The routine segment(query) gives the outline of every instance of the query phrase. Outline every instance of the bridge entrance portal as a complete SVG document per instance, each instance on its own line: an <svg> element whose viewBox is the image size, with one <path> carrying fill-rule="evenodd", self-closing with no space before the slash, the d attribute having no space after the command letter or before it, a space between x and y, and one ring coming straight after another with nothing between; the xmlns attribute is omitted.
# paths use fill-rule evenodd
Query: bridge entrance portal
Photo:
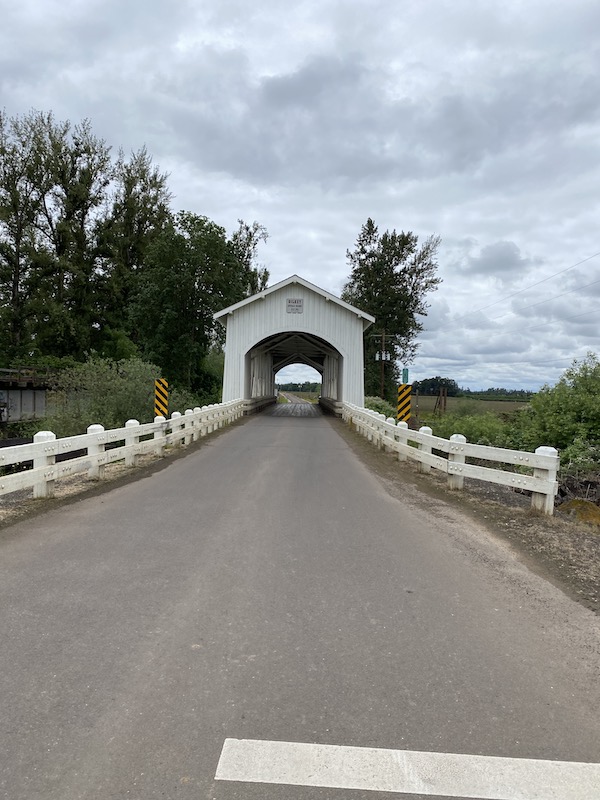
<svg viewBox="0 0 600 800"><path fill-rule="evenodd" d="M258 294L225 309L214 316L227 328L226 336L223 402L241 398L258 407L276 401L275 374L284 367L296 363L306 364L317 370L322 376L322 404L337 412L343 400L360 406L364 405L363 331L375 321L373 317L297 276L293 276Z"/></svg>

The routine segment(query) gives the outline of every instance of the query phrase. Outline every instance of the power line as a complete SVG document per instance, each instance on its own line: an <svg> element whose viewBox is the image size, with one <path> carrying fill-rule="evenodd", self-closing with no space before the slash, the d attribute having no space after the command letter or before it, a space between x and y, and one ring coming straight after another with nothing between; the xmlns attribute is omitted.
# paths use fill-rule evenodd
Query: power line
<svg viewBox="0 0 600 800"><path fill-rule="evenodd" d="M515 314L525 309L532 308L559 298L570 293L583 289L588 288L599 283L600 283L600 279L599 279L584 285L579 286L538 302L520 307L510 312L506 312L505 314L490 318L490 320L495 320L507 316L512 313Z"/></svg>
<svg viewBox="0 0 600 800"><path fill-rule="evenodd" d="M455 318L456 321L475 314L501 303L543 283L576 267L596 257L600 256L600 251L588 257L537 282L512 293L491 303Z"/></svg>
<svg viewBox="0 0 600 800"><path fill-rule="evenodd" d="M557 320L552 320L548 322L524 328L516 328L505 331L500 331L499 334L505 334L515 332L523 332L545 327L554 324L585 316L594 313L599 313L598 309L593 309L593 310L574 315Z"/></svg>

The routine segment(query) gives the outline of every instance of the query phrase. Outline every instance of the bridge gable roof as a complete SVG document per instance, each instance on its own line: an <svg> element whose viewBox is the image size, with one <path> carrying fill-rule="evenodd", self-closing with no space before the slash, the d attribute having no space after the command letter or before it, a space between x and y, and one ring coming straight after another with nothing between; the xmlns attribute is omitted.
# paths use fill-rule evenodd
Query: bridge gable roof
<svg viewBox="0 0 600 800"><path fill-rule="evenodd" d="M227 316L239 309L249 305L259 300L263 300L269 295L281 291L291 285L300 285L304 287L308 290L341 307L350 313L363 319L363 323L365 328L375 322L375 318L369 314L347 303L334 295L296 275L293 275L288 278L268 288L263 291L230 306L214 314L214 318L226 326L227 322Z"/></svg>

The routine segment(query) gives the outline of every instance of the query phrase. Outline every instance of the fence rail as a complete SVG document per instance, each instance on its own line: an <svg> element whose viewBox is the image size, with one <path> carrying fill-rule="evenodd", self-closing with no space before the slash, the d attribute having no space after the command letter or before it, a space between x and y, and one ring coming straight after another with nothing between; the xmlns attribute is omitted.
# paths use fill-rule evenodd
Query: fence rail
<svg viewBox="0 0 600 800"><path fill-rule="evenodd" d="M17 445L0 449L0 496L24 489L32 488L34 498L52 497L54 493L56 481L85 471L91 479L102 479L106 465L123 460L127 466L135 466L140 456L149 453L162 455L165 447L191 443L234 421L243 415L245 405L242 399L221 404L186 410L184 415L175 411L168 420L157 416L153 422L141 424L138 420L128 420L123 428L106 430L99 424L89 426L86 434L58 439L52 431L41 431L35 434L33 443ZM34 468L12 474L2 475L3 468L30 461ZM85 455L63 460L64 455L82 450L88 451ZM57 457L62 457L58 464Z"/></svg>
<svg viewBox="0 0 600 800"><path fill-rule="evenodd" d="M465 476L531 492L531 507L548 515L553 515L554 498L558 491L557 474L560 464L557 449L550 447L540 447L534 452L518 451L468 443L462 434L453 434L449 440L434 436L430 427L423 427L418 431L411 431L405 422L396 423L394 419L344 402L342 418L377 446L397 453L399 460L411 459L417 461L421 472L429 472L432 468L448 474L448 487L454 490L463 490ZM510 471L470 462L466 459L518 466L519 471Z"/></svg>

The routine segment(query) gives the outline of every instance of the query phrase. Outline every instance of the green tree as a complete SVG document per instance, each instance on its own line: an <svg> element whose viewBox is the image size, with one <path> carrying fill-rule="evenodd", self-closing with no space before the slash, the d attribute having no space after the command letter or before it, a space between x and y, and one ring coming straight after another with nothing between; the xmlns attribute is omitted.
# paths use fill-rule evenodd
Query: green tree
<svg viewBox="0 0 600 800"><path fill-rule="evenodd" d="M424 327L418 317L426 315L428 306L426 299L428 293L435 290L440 282L437 272L437 252L441 241L438 236L430 236L419 246L417 235L411 232L386 231L382 235L370 217L362 227L353 251L347 251L347 259L352 269L341 298L376 317L376 323L366 331L364 343L365 361L365 394L380 395L382 367L376 360L376 352L388 351L392 359L384 364L384 396L393 401L399 377L399 362L406 365L413 361L418 345L415 338Z"/></svg>
<svg viewBox="0 0 600 800"><path fill-rule="evenodd" d="M94 135L88 119L74 126L69 121L59 122L41 116L38 130L44 159L52 185L44 194L39 227L42 237L42 246L50 255L38 318L38 343L42 350L51 349L55 355L72 355L82 359L93 345L93 332L98 326L95 292L101 268L98 233L107 198L107 191L114 174L109 145Z"/></svg>
<svg viewBox="0 0 600 800"><path fill-rule="evenodd" d="M94 327L97 323L94 305L96 285L101 266L97 244L98 222L104 212L107 189L113 174L109 147L92 132L89 120L74 126L69 122L57 122L51 113L32 112L26 116L9 119L2 117L0 128L0 311L10 360L15 360L41 353L82 358L91 345Z"/></svg>
<svg viewBox="0 0 600 800"><path fill-rule="evenodd" d="M99 281L97 301L99 325L96 338L95 348L105 355L118 358L137 351L137 343L133 341L128 311L144 267L148 248L171 220L170 200L171 196L167 184L168 175L159 171L145 147L131 155L128 162L121 151L116 165L111 209L99 228L99 244L103 260L103 270Z"/></svg>
<svg viewBox="0 0 600 800"><path fill-rule="evenodd" d="M426 394L428 395L439 394L441 388L447 388L447 396L458 396L460 390L457 383L453 379L437 376L417 381L412 384L413 390L417 391L421 394Z"/></svg>
<svg viewBox="0 0 600 800"><path fill-rule="evenodd" d="M189 388L198 389L206 388L202 364L211 346L218 342L218 334L213 317L215 312L245 297L246 279L224 229L207 218L182 211L164 229L148 249L145 266L132 310L132 317L136 330L136 335L145 357L161 366L167 378Z"/></svg>
<svg viewBox="0 0 600 800"><path fill-rule="evenodd" d="M240 219L238 223L238 228L233 234L230 240L233 252L241 270L241 278L244 285L243 290L244 296L250 296L266 289L269 277L269 272L265 267L257 263L257 253L260 242L267 242L268 233L265 227L254 221L251 225Z"/></svg>
<svg viewBox="0 0 600 800"><path fill-rule="evenodd" d="M31 302L37 284L35 264L42 259L36 257L38 247L36 227L41 211L47 182L43 160L36 131L38 121L34 114L24 119L16 118L10 119L0 112L0 363L5 366L14 361L22 360L28 353L32 345L32 337L29 326L32 313Z"/></svg>

